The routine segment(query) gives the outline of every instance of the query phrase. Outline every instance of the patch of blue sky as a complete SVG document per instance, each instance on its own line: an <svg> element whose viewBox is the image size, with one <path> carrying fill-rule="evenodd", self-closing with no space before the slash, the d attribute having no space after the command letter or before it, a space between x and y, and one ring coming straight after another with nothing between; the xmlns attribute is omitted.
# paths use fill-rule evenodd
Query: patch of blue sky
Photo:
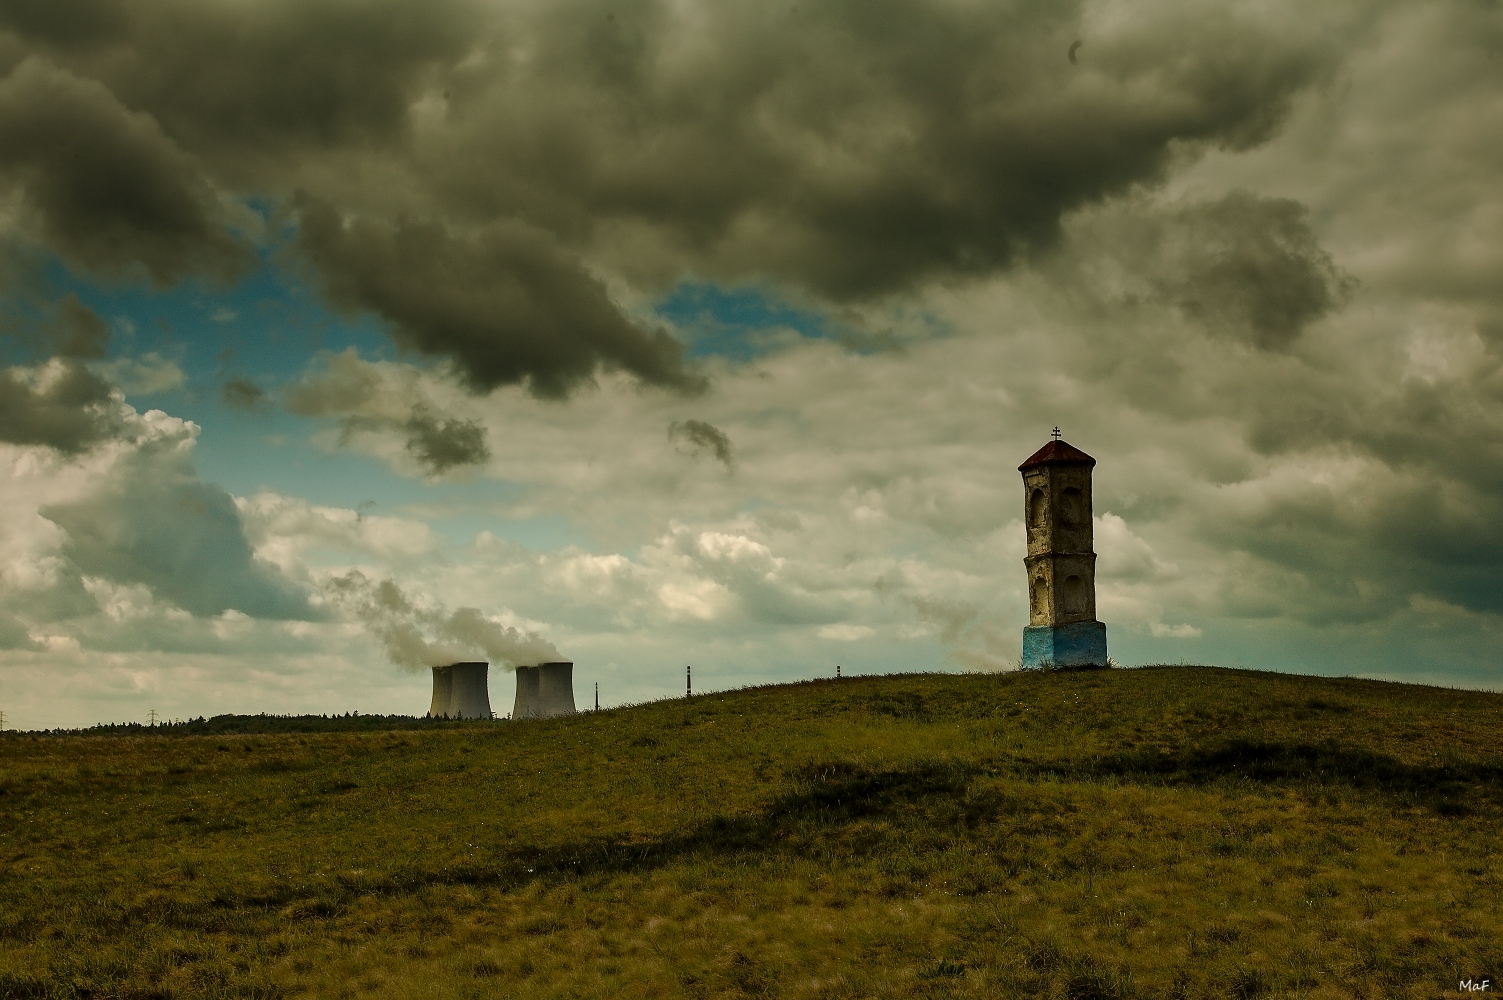
<svg viewBox="0 0 1503 1000"><path fill-rule="evenodd" d="M397 352L380 322L373 317L348 318L327 310L295 272L278 265L274 250L263 250L254 270L229 287L189 280L169 289L155 289L144 282L93 282L75 275L56 259L43 264L50 294L57 298L73 293L111 325L110 359L144 359L153 354L180 367L186 377L183 386L152 393L128 392L128 401L139 410L158 408L201 425L202 431L193 461L201 476L242 497L269 490L314 504L402 516L408 507L438 514L418 517L454 544L469 544L482 529L518 545L537 550L588 544L588 537L560 516L513 520L489 512L516 494L516 485L485 479L431 482L396 475L379 459L351 452L325 450L308 439L317 422L290 414L275 404L275 390L302 375L318 351L338 352L353 346L366 359L392 359ZM247 379L268 394L267 404L248 411L226 406L221 395L225 381ZM23 345L7 343L8 363L24 363Z"/></svg>
<svg viewBox="0 0 1503 1000"><path fill-rule="evenodd" d="M109 355L141 359L154 354L180 367L186 382L176 390L142 394L125 385L129 402L139 410L156 407L199 424L204 430L194 459L203 477L243 497L266 487L287 494L318 485L322 503L339 504L368 479L359 456L310 454L306 458L270 443L276 439L305 440L314 423L288 414L273 404L275 390L303 372L317 349L336 351L353 345L366 357L390 356L391 343L373 320L349 320L326 311L304 285L263 253L257 268L232 286L220 287L190 280L163 291L141 283L97 284L80 280L57 263L49 267L51 283L58 294L72 293L114 327ZM226 380L247 379L267 394L267 404L250 413L226 407L221 395Z"/></svg>
<svg viewBox="0 0 1503 1000"><path fill-rule="evenodd" d="M72 293L114 327L110 355L138 356L152 350L178 363L193 385L236 376L275 382L298 375L317 350L337 351L353 345L366 357L389 357L395 352L390 339L374 317L345 318L326 309L295 273L276 265L273 250L262 251L256 268L232 285L222 286L191 279L169 289L154 289L142 282L96 283L78 278L56 260L47 265L47 278L58 294Z"/></svg>
<svg viewBox="0 0 1503 1000"><path fill-rule="evenodd" d="M429 481L397 475L380 458L343 450L330 451L307 439L308 422L271 408L264 412L223 417L204 430L193 459L201 477L241 497L267 491L305 500L312 505L349 509L422 521L452 544L469 544L483 531L528 549L546 551L572 544L589 547L590 537L561 515L511 519L497 509L520 498L524 486L487 478Z"/></svg>
<svg viewBox="0 0 1503 1000"><path fill-rule="evenodd" d="M794 305L767 288L751 285L724 287L713 283L683 281L653 307L657 315L672 323L687 345L690 358L716 356L739 362L751 361L810 339L835 340L846 350L856 354L872 354L900 347L905 341L946 335L946 324L937 316L922 309L889 313L877 329L843 320L824 311Z"/></svg>
<svg viewBox="0 0 1503 1000"><path fill-rule="evenodd" d="M720 356L736 361L748 361L784 348L801 339L819 339L839 336L842 331L826 314L793 306L764 289L754 286L723 287L712 283L686 281L679 284L653 307L656 313L673 324L681 336L687 340L689 357Z"/></svg>

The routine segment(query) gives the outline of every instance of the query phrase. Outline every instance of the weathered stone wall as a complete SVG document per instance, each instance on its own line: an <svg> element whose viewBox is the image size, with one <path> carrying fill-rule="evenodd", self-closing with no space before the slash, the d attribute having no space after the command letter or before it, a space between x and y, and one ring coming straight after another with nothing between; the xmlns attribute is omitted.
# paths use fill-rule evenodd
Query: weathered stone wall
<svg viewBox="0 0 1503 1000"><path fill-rule="evenodd" d="M1090 466L1049 464L1029 468L1023 476L1029 550L1024 562L1029 575L1030 625L1056 625L1095 620L1096 614L1091 485Z"/></svg>

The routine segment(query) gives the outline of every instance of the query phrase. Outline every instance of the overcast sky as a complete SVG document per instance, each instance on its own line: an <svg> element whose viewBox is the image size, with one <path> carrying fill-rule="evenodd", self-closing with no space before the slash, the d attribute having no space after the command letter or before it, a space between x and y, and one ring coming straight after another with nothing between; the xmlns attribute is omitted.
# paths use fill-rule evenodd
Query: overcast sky
<svg viewBox="0 0 1503 1000"><path fill-rule="evenodd" d="M686 663L702 690L847 672L1013 669L1026 616L1020 463L1058 426L1095 466L1098 607L1119 663L1192 662L1496 688L1503 674L1503 13L1497 0L1218 4L1047 0L428 0L11 0L0 8L0 707L21 729L232 712L423 712L431 662L488 657L494 708L511 708L510 664L555 654L576 661L576 699L612 705L681 693Z"/></svg>

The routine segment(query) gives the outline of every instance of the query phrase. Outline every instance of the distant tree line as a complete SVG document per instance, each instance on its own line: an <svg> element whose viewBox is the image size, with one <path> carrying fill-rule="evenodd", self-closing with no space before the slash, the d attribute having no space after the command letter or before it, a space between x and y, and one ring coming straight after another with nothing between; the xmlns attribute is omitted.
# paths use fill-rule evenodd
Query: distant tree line
<svg viewBox="0 0 1503 1000"><path fill-rule="evenodd" d="M97 724L89 727L72 729L60 728L22 732L6 730L4 736L28 735L33 736L138 736L145 735L184 736L274 733L308 733L421 729L476 724L476 720L448 720L406 715L374 715L349 712L342 715L224 715L183 720L162 720L153 725L138 722Z"/></svg>

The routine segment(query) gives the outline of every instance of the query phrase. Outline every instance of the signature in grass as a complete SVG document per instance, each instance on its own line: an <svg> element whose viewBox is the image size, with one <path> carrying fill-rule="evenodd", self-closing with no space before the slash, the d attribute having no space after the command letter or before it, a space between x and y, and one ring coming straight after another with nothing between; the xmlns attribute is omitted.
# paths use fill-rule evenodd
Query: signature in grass
<svg viewBox="0 0 1503 1000"><path fill-rule="evenodd" d="M1459 981L1459 992L1470 992L1489 991L1491 988L1492 980L1488 979L1468 979Z"/></svg>

